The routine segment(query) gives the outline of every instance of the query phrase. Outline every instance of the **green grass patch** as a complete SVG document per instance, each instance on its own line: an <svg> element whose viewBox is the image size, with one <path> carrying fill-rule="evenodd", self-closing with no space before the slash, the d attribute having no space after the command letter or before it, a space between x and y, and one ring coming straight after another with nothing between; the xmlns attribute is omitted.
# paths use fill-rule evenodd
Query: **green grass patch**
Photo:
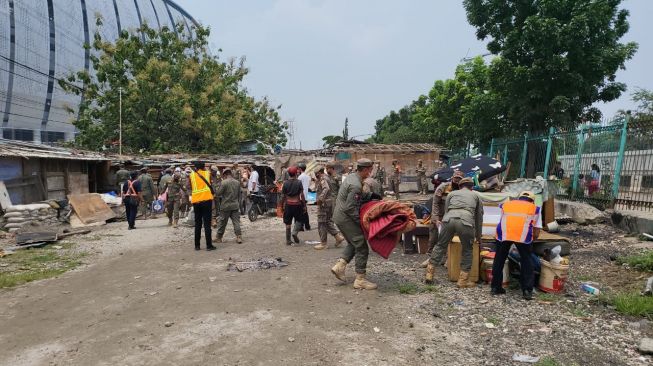
<svg viewBox="0 0 653 366"><path fill-rule="evenodd" d="M542 292L538 292L536 296L537 299L541 301L552 302L556 302L558 299L559 298L555 295L550 293Z"/></svg>
<svg viewBox="0 0 653 366"><path fill-rule="evenodd" d="M653 250L649 250L642 253L628 256L624 256L617 258L617 264L626 264L630 267L637 270L642 271L646 271L650 272L653 271Z"/></svg>
<svg viewBox="0 0 653 366"><path fill-rule="evenodd" d="M397 286L397 290L398 290L400 294L406 294L411 295L421 293L437 293L437 287L433 285L420 285L413 283L402 283Z"/></svg>
<svg viewBox="0 0 653 366"><path fill-rule="evenodd" d="M632 292L628 293L620 293L613 295L607 297L607 302L613 306L617 312L625 315L643 317L653 320L653 297L647 296L642 296L637 292Z"/></svg>
<svg viewBox="0 0 653 366"><path fill-rule="evenodd" d="M54 277L59 275L80 265L85 253L73 253L72 251L64 250L59 251L48 246L43 248L38 248L19 250L12 254L0 259L0 263L4 263L0 270L0 288L7 288L16 286L33 281Z"/></svg>
<svg viewBox="0 0 653 366"><path fill-rule="evenodd" d="M493 317L489 317L486 319L486 323L490 323L494 325L495 326L499 326L501 324L501 320L499 318L495 317L491 316Z"/></svg>
<svg viewBox="0 0 653 366"><path fill-rule="evenodd" d="M563 364L557 361L554 358L547 356L542 358L534 365L539 366L563 366Z"/></svg>

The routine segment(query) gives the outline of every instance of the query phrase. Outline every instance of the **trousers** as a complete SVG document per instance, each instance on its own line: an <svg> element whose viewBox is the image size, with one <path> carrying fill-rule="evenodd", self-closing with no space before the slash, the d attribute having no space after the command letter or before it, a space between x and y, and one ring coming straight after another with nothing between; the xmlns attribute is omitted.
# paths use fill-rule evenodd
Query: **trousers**
<svg viewBox="0 0 653 366"><path fill-rule="evenodd" d="M192 204L193 205L195 224L194 239L195 247L199 249L201 238L202 226L204 226L205 235L207 248L212 247L211 227L212 207L212 200L208 200Z"/></svg>
<svg viewBox="0 0 653 366"><path fill-rule="evenodd" d="M126 216L126 219L128 223L128 227L130 228L134 228L135 226L135 222L139 205L136 199L130 197L126 197L124 200Z"/></svg>
<svg viewBox="0 0 653 366"><path fill-rule="evenodd" d="M348 263L355 258L355 272L359 274L365 274L369 253L369 248L361 228L360 225L354 222L344 222L336 224L338 228L348 243L344 249L341 257Z"/></svg>
<svg viewBox="0 0 653 366"><path fill-rule="evenodd" d="M532 291L534 286L534 268L533 259L531 254L532 250L531 244L516 243L509 241L502 242L498 241L496 243L496 253L492 270L492 277L493 275L491 286L493 288L501 288L503 280L503 270L504 264L509 254L510 249L513 243L518 250L520 257L520 286L523 291Z"/></svg>
<svg viewBox="0 0 653 366"><path fill-rule="evenodd" d="M475 236L475 232L474 227L465 225L462 220L456 218L452 218L447 222L442 222L442 230L439 234L437 245L436 245L431 254L430 263L435 266L439 265L442 261L447 250L449 244L455 235L459 237L462 247L461 271L468 272L471 270L472 264L472 247Z"/></svg>
<svg viewBox="0 0 653 366"><path fill-rule="evenodd" d="M167 202L167 216L170 222L174 221L172 220L178 221L179 217L180 204L180 200L178 199L169 199Z"/></svg>
<svg viewBox="0 0 653 366"><path fill-rule="evenodd" d="M219 215L219 219L217 231L218 236L222 237L226 229L229 219L231 219L234 228L235 236L241 236L242 234L240 220L240 213L239 208L235 210L221 210Z"/></svg>
<svg viewBox="0 0 653 366"><path fill-rule="evenodd" d="M339 234L339 231L335 225L332 218L333 212L333 208L334 207L330 206L323 205L319 207L317 219L318 219L318 231L320 239L322 243L327 243L328 234L335 236Z"/></svg>

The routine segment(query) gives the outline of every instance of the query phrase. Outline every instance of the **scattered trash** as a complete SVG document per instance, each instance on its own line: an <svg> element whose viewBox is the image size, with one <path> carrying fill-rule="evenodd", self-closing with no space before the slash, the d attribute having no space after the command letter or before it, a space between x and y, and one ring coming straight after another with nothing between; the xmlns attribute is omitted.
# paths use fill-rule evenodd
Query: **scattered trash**
<svg viewBox="0 0 653 366"><path fill-rule="evenodd" d="M173 322L168 321L164 323L164 326L166 327L170 327L175 323Z"/></svg>
<svg viewBox="0 0 653 366"><path fill-rule="evenodd" d="M653 296L653 276L651 277L649 277L646 283L646 286L644 292L641 294L644 296Z"/></svg>
<svg viewBox="0 0 653 366"><path fill-rule="evenodd" d="M140 276L134 276L134 279L139 279L142 277Z"/></svg>
<svg viewBox="0 0 653 366"><path fill-rule="evenodd" d="M57 241L57 231L49 231L45 232L28 232L18 233L16 236L16 244L20 246L28 244L42 243L47 242L53 242Z"/></svg>
<svg viewBox="0 0 653 366"><path fill-rule="evenodd" d="M159 293L155 291L156 292L152 292L148 293L148 295L153 296L157 295Z"/></svg>
<svg viewBox="0 0 653 366"><path fill-rule="evenodd" d="M380 331L381 330L377 327L374 327L373 329L375 333L379 333Z"/></svg>
<svg viewBox="0 0 653 366"><path fill-rule="evenodd" d="M309 240L305 241L305 244L308 245L316 245L321 243L320 241L314 240Z"/></svg>
<svg viewBox="0 0 653 366"><path fill-rule="evenodd" d="M281 268L289 265L289 263L283 261L281 257L275 258L263 258L253 261L246 261L231 263L229 263L227 267L227 271L235 271L242 272L248 270L259 270L275 268Z"/></svg>
<svg viewBox="0 0 653 366"><path fill-rule="evenodd" d="M216 277L209 277L209 281L212 282L213 282L218 278Z"/></svg>
<svg viewBox="0 0 653 366"><path fill-rule="evenodd" d="M601 290L592 283L590 283L586 282L581 285L581 289L587 293L593 295L599 295Z"/></svg>
<svg viewBox="0 0 653 366"><path fill-rule="evenodd" d="M486 328L491 329L493 329L497 327L492 323L486 323L484 324Z"/></svg>
<svg viewBox="0 0 653 366"><path fill-rule="evenodd" d="M54 249L58 249L57 250L63 249L63 247L59 245L55 245L51 247Z"/></svg>
<svg viewBox="0 0 653 366"><path fill-rule="evenodd" d="M291 337L289 337L288 340L288 342L295 342L295 338Z"/></svg>
<svg viewBox="0 0 653 366"><path fill-rule="evenodd" d="M646 233L642 233L643 236L647 238L649 239L647 240L653 240L653 235Z"/></svg>
<svg viewBox="0 0 653 366"><path fill-rule="evenodd" d="M517 362L530 363L535 363L539 362L540 358L541 357L533 356L523 355L515 353L512 357L512 360Z"/></svg>

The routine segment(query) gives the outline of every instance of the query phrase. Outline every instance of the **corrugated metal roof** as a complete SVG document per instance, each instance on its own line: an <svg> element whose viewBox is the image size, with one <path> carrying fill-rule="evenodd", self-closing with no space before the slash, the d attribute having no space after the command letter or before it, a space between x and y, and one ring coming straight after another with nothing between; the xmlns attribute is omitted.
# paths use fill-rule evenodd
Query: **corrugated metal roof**
<svg viewBox="0 0 653 366"><path fill-rule="evenodd" d="M384 152L407 152L405 153L418 152L443 151L442 147L436 144L424 143L411 143L389 144L361 143L355 143L341 142L327 149L328 151L335 152L345 151L348 152L354 152L371 153L375 152L379 153Z"/></svg>
<svg viewBox="0 0 653 366"><path fill-rule="evenodd" d="M27 159L34 158L54 159L77 160L107 161L109 159L99 153L88 151L36 144L28 142L4 139L0 138L0 157L18 157Z"/></svg>

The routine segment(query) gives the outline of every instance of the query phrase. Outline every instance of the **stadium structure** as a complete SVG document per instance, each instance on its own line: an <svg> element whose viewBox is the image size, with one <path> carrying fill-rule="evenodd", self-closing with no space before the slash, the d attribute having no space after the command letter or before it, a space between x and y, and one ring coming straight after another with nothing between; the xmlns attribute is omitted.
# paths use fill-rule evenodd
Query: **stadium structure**
<svg viewBox="0 0 653 366"><path fill-rule="evenodd" d="M84 69L93 73L90 57L92 50L83 45L91 43L97 29L96 17L102 17L103 24L99 30L104 40L115 40L122 30L132 31L145 22L151 27L157 28L183 23L187 32L192 32L192 25L198 25L191 15L173 1L169 0L0 0L0 111L2 138L48 144L74 139L75 133L74 121L76 116L68 111L78 109L82 97L65 92L60 87L58 81L72 73Z"/></svg>

